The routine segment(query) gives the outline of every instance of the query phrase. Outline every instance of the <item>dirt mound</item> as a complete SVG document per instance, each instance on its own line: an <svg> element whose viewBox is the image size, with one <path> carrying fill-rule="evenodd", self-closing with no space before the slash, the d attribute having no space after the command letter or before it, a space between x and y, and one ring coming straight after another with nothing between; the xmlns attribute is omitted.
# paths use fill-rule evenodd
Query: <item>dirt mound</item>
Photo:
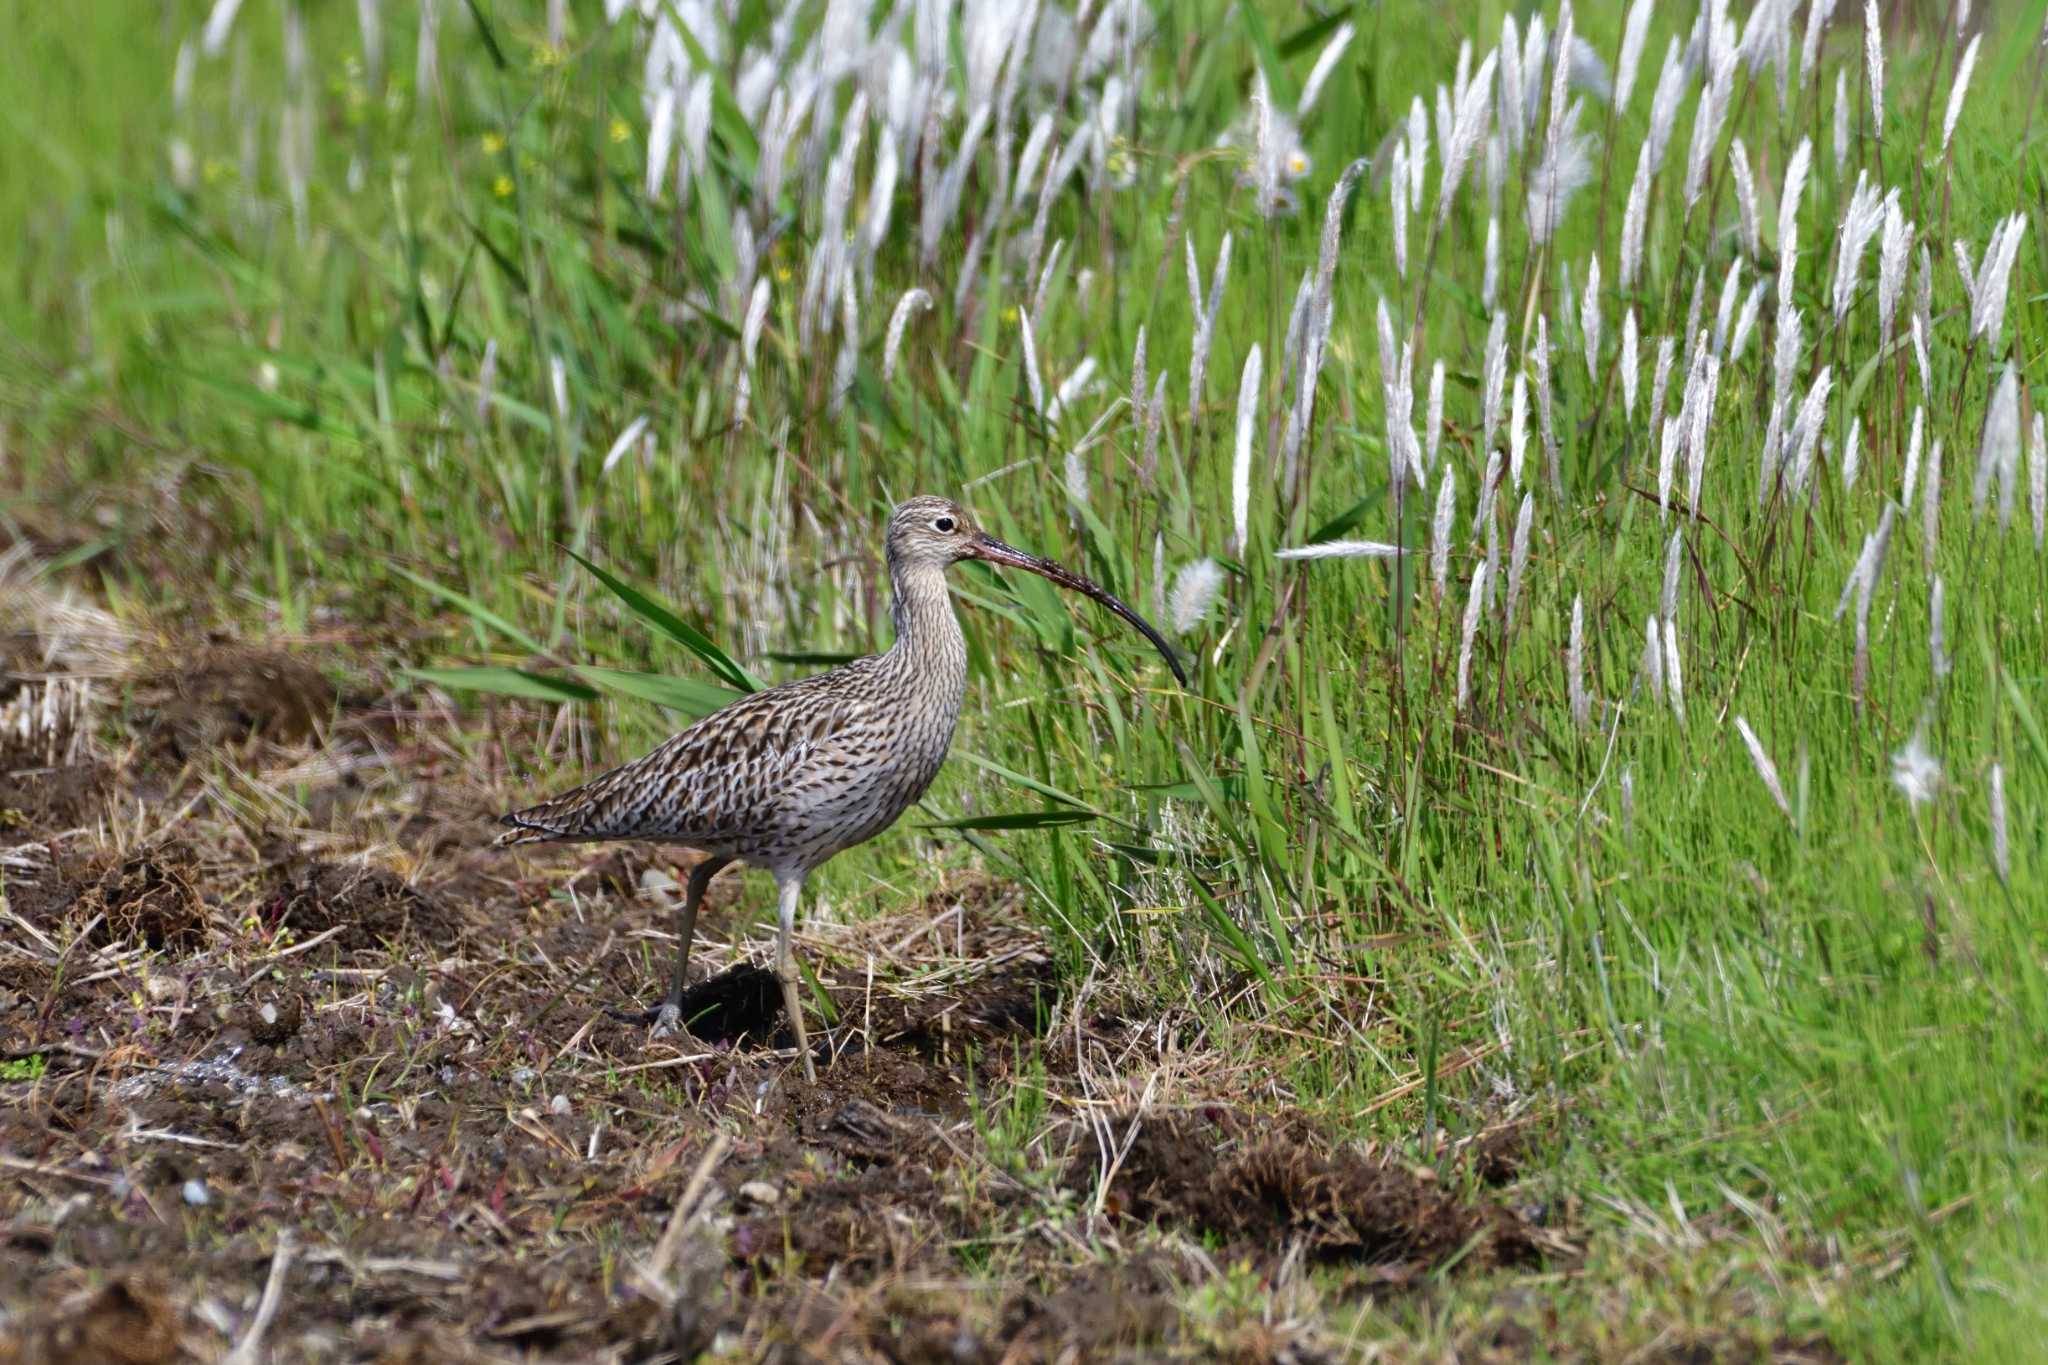
<svg viewBox="0 0 2048 1365"><path fill-rule="evenodd" d="M20 1338L0 1337L0 1365L35 1362L51 1365L149 1365L181 1359L178 1312L161 1290L133 1276L114 1280L97 1291L65 1301L38 1320L31 1320Z"/></svg>
<svg viewBox="0 0 2048 1365"><path fill-rule="evenodd" d="M442 942L460 930L460 921L435 900L418 891L387 869L371 866L348 866L317 860L287 871L276 893L264 909L265 919L274 927L288 927L306 937L342 925L335 942L345 949L373 949L411 932L431 942Z"/></svg>
<svg viewBox="0 0 2048 1365"><path fill-rule="evenodd" d="M1177 1114L1147 1118L1111 1181L1107 1208L1125 1217L1177 1226L1212 1235L1254 1257L1273 1257L1298 1240L1312 1260L1382 1265L1386 1279L1400 1281L1456 1258L1475 1265L1528 1264L1539 1258L1538 1244L1522 1220L1504 1207L1461 1198L1431 1173L1348 1149L1329 1150L1309 1132L1278 1131L1249 1117L1222 1111L1216 1118ZM1090 1155L1077 1171L1082 1189L1092 1190L1102 1174L1100 1156ZM1113 1120L1115 1131L1127 1131L1131 1119Z"/></svg>
<svg viewBox="0 0 2048 1365"><path fill-rule="evenodd" d="M208 909L193 884L194 864L189 852L173 844L137 853L107 869L90 882L76 881L68 904L45 903L44 914L54 911L80 920L103 916L89 941L107 943L139 940L152 948L191 952L205 941Z"/></svg>
<svg viewBox="0 0 2048 1365"><path fill-rule="evenodd" d="M313 738L335 710L340 696L335 686L308 659L282 650L216 643L160 665L141 676L133 694L153 741L178 761L218 745L235 746L256 738L292 745Z"/></svg>

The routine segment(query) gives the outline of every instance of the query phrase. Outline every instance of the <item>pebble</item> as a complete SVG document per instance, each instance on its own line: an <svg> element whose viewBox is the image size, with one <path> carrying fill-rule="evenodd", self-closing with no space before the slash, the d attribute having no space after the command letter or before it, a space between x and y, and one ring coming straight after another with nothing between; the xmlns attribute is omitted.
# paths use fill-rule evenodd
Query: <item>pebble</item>
<svg viewBox="0 0 2048 1365"><path fill-rule="evenodd" d="M779 1188L770 1181L755 1179L742 1184L737 1191L740 1198L761 1207L772 1207L779 1203L781 1197Z"/></svg>
<svg viewBox="0 0 2048 1365"><path fill-rule="evenodd" d="M565 1094L558 1093L554 1095L550 1103L550 1109L553 1114L559 1116L566 1116L572 1111L570 1102Z"/></svg>
<svg viewBox="0 0 2048 1365"><path fill-rule="evenodd" d="M185 1203L197 1207L203 1207L211 1203L211 1194L203 1180L193 1178L187 1180L182 1187L182 1196Z"/></svg>

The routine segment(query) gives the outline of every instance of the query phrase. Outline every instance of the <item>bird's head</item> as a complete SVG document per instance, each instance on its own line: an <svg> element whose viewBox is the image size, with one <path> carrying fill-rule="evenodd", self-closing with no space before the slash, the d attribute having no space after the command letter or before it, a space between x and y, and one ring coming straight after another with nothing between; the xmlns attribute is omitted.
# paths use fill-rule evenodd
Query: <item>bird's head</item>
<svg viewBox="0 0 2048 1365"><path fill-rule="evenodd" d="M1143 617L1099 585L1051 560L1017 549L985 533L960 504L937 496L917 496L899 504L891 515L885 545L892 578L920 569L943 569L962 559L978 559L991 564L1021 569L1091 598L1132 625L1156 647L1184 687L1188 680L1168 643Z"/></svg>

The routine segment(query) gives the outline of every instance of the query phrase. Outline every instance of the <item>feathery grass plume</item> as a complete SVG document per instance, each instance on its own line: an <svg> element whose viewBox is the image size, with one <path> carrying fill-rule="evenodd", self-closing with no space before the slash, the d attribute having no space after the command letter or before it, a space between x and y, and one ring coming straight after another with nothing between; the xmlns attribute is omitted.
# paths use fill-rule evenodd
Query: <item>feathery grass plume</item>
<svg viewBox="0 0 2048 1365"><path fill-rule="evenodd" d="M1440 160L1440 174L1435 223L1439 231L1448 218L1449 208L1475 152L1486 138L1495 69L1499 53L1489 53L1460 93L1448 140L1443 142Z"/></svg>
<svg viewBox="0 0 2048 1365"><path fill-rule="evenodd" d="M1585 683L1583 601L1582 593L1575 593L1571 613L1566 661L1567 665L1568 697L1570 712L1576 728L1583 730L1590 724L1591 710L1590 698Z"/></svg>
<svg viewBox="0 0 2048 1365"><path fill-rule="evenodd" d="M1470 695L1471 664L1478 623L1485 600L1489 561L1482 561L1475 569L1468 591L1468 598L1462 621L1456 676L1456 711L1461 713L1466 709Z"/></svg>
<svg viewBox="0 0 2048 1365"><path fill-rule="evenodd" d="M1488 525L1494 500L1502 471L1501 455L1497 450L1489 449L1483 469L1473 524L1473 534L1477 534L1483 526Z"/></svg>
<svg viewBox="0 0 2048 1365"><path fill-rule="evenodd" d="M1760 279L1751 288L1738 315L1727 352L1727 363L1731 367L1739 362L1745 353L1759 316L1761 304L1768 282Z"/></svg>
<svg viewBox="0 0 2048 1365"><path fill-rule="evenodd" d="M1675 717L1682 726L1686 720L1681 652L1674 623L1667 620L1662 623L1661 631L1664 659L1664 684L1667 697Z"/></svg>
<svg viewBox="0 0 2048 1365"><path fill-rule="evenodd" d="M1431 529L1430 546L1430 570L1436 598L1441 599L1447 587L1449 554L1455 508L1456 469L1448 464L1440 481Z"/></svg>
<svg viewBox="0 0 2048 1365"><path fill-rule="evenodd" d="M1547 245L1575 193L1591 180L1594 167L1592 156L1593 138L1576 132L1580 106L1576 100L1565 115L1555 137L1546 145L1543 156L1532 175L1528 194L1526 219L1531 240L1538 246Z"/></svg>
<svg viewBox="0 0 2048 1365"><path fill-rule="evenodd" d="M1241 555L1248 546L1248 530L1252 441L1260 404L1261 354L1259 346L1255 343L1248 354L1242 373L1238 399L1235 450L1232 479L1232 495L1234 542Z"/></svg>
<svg viewBox="0 0 2048 1365"><path fill-rule="evenodd" d="M1640 671L1643 683L1649 692L1653 703L1660 704L1664 701L1664 655L1657 616L1653 615L1646 617L1645 636L1645 645L1640 664Z"/></svg>
<svg viewBox="0 0 2048 1365"><path fill-rule="evenodd" d="M1990 401L1985 419L1980 450L1973 481L1973 515L1982 517L1992 481L1996 479L1999 485L1998 520L2000 533L2008 530L2017 486L2022 436L2017 379L2013 364L2007 363Z"/></svg>
<svg viewBox="0 0 2048 1365"><path fill-rule="evenodd" d="M1697 360L1698 353L1704 349L1704 339L1700 332L1700 322L1704 300L1706 279L1704 263L1696 271L1694 284L1691 292L1686 322L1682 335L1688 342L1688 353L1687 368L1689 373Z"/></svg>
<svg viewBox="0 0 2048 1365"><path fill-rule="evenodd" d="M1913 413L1908 444L1904 463L1902 489L1899 499L1901 505L1910 506L1913 501L1922 455L1924 432L1924 407L1916 405Z"/></svg>
<svg viewBox="0 0 2048 1365"><path fill-rule="evenodd" d="M1484 356L1482 379L1482 438L1479 449L1491 453L1495 434L1500 424L1506 376L1506 318L1504 313L1495 311L1489 327Z"/></svg>
<svg viewBox="0 0 2048 1365"><path fill-rule="evenodd" d="M1748 153L1744 141L1738 136L1732 140L1730 151L1730 166L1738 203L1738 229L1744 251L1753 259L1759 254L1759 220L1756 190Z"/></svg>
<svg viewBox="0 0 2048 1365"><path fill-rule="evenodd" d="M1167 374L1162 372L1156 377L1151 399L1146 409L1144 440L1140 469L1147 488L1152 486L1157 470L1160 440L1165 410Z"/></svg>
<svg viewBox="0 0 2048 1365"><path fill-rule="evenodd" d="M1587 277L1581 303L1580 322L1584 352L1590 383L1598 384L1598 355L1602 320L1599 301L1600 279L1599 257L1596 251L1589 260Z"/></svg>
<svg viewBox="0 0 2048 1365"><path fill-rule="evenodd" d="M1176 636L1186 636L1202 624L1219 594L1224 578L1223 570L1213 559L1206 558L1184 565L1175 576L1166 611Z"/></svg>
<svg viewBox="0 0 2048 1365"><path fill-rule="evenodd" d="M1499 220L1497 215L1489 217L1485 248L1481 295L1481 306L1489 311L1494 308L1498 290L1500 271L1500 237Z"/></svg>
<svg viewBox="0 0 2048 1365"><path fill-rule="evenodd" d="M1873 126L1881 140L1884 120L1884 72L1883 39L1878 9L1877 0L1865 0L1865 57L1870 93Z"/></svg>
<svg viewBox="0 0 2048 1365"><path fill-rule="evenodd" d="M1661 616L1668 621L1675 621L1680 600L1681 574L1683 546L1683 530L1675 530L1668 540L1664 559L1660 605Z"/></svg>
<svg viewBox="0 0 2048 1365"><path fill-rule="evenodd" d="M1940 761L1926 745L1926 720L1923 716L1906 744L1892 754L1892 783L1908 801L1909 805L1916 808L1930 801L1937 795L1942 783L1942 771Z"/></svg>
<svg viewBox="0 0 2048 1365"><path fill-rule="evenodd" d="M1044 388L1038 361L1032 327L1028 313L1020 313L1019 318L1025 376L1034 412L1043 418L1046 410Z"/></svg>
<svg viewBox="0 0 2048 1365"><path fill-rule="evenodd" d="M1498 104L1498 123L1505 136L1508 150L1520 152L1526 132L1524 90L1523 49L1520 33L1513 13L1503 13L1501 41L1498 50L1501 60L1501 76Z"/></svg>
<svg viewBox="0 0 2048 1365"><path fill-rule="evenodd" d="M1833 623L1839 621L1873 574L1873 562L1879 537L1875 530L1866 534L1857 557L1846 577L1835 608L1830 619ZM1885 508L1890 509L1891 504L1887 503Z"/></svg>
<svg viewBox="0 0 2048 1365"><path fill-rule="evenodd" d="M1198 417L1203 399L1207 365L1213 338L1213 330L1227 281L1231 254L1231 234L1226 231L1222 238L1212 277L1206 305L1202 303L1193 262L1193 250L1190 237L1189 254L1191 284L1196 286L1197 323L1194 337L1189 389L1189 412L1191 418Z"/></svg>
<svg viewBox="0 0 2048 1365"><path fill-rule="evenodd" d="M601 465L600 476L607 474L624 457L647 430L649 425L649 418L643 414L635 417L620 433L608 450Z"/></svg>
<svg viewBox="0 0 2048 1365"><path fill-rule="evenodd" d="M2039 409L2033 415L2028 453L2029 505L2037 554L2044 548L2044 541L2048 541L2048 423Z"/></svg>
<svg viewBox="0 0 2048 1365"><path fill-rule="evenodd" d="M1408 213L1407 200L1407 151L1404 145L1397 145L1392 152L1392 168L1389 175L1391 248L1398 275L1405 280L1407 273L1407 243L1406 222Z"/></svg>
<svg viewBox="0 0 2048 1365"><path fill-rule="evenodd" d="M1635 308L1631 306L1624 311L1619 362L1623 395L1623 412L1625 420L1632 421L1639 386L1639 333Z"/></svg>
<svg viewBox="0 0 2048 1365"><path fill-rule="evenodd" d="M1355 26L1347 21L1338 27L1319 54L1303 84L1296 108L1297 114L1305 114L1316 102L1328 79L1335 71L1344 51L1355 35Z"/></svg>
<svg viewBox="0 0 2048 1365"><path fill-rule="evenodd" d="M1861 259L1870 240L1882 224L1888 202L1895 205L1898 193L1895 189L1889 202L1880 198L1877 190L1860 171L1857 184L1840 222L1835 274L1833 278L1831 299L1835 324L1839 327L1854 299Z"/></svg>
<svg viewBox="0 0 2048 1365"><path fill-rule="evenodd" d="M1088 467L1079 450L1070 448L1065 454L1063 471L1066 496L1077 509L1089 505L1091 498L1091 491Z"/></svg>
<svg viewBox="0 0 2048 1365"><path fill-rule="evenodd" d="M2002 763L1994 761L1990 766L1988 777L1988 814L1993 868L2001 883L2009 886L2010 878L2010 858L2007 814Z"/></svg>
<svg viewBox="0 0 2048 1365"><path fill-rule="evenodd" d="M1145 325L1140 323L1134 347L1129 397L1132 426L1141 428L1144 422L1147 382L1147 333Z"/></svg>
<svg viewBox="0 0 2048 1365"><path fill-rule="evenodd" d="M1973 302L1976 288L1976 270L1969 245L1964 241L1959 239L1952 243L1953 258L1962 283L1963 294ZM2002 227L2002 221L1994 229L1994 237L1986 245L1995 251L1997 227Z"/></svg>
<svg viewBox="0 0 2048 1365"><path fill-rule="evenodd" d="M1841 477L1844 491L1853 489L1858 477L1860 461L1860 443L1861 421L1852 413L1849 418L1849 430L1841 461Z"/></svg>
<svg viewBox="0 0 2048 1365"><path fill-rule="evenodd" d="M1665 415L1669 380L1675 357L1675 338L1666 336L1659 339L1657 359L1654 366L1650 406L1647 413L1653 434L1657 429L1657 425Z"/></svg>
<svg viewBox="0 0 2048 1365"><path fill-rule="evenodd" d="M1929 588L1929 640L1931 667L1934 680L1938 683L1947 677L1951 670L1951 664L1946 650L1944 617L1945 589L1942 577L1937 573L1931 578Z"/></svg>
<svg viewBox="0 0 2048 1365"><path fill-rule="evenodd" d="M1849 102L1847 68L1838 68L1833 106L1832 141L1837 176L1845 176L1850 148L1850 113L1852 107Z"/></svg>
<svg viewBox="0 0 2048 1365"><path fill-rule="evenodd" d="M1816 69L1821 35L1831 16L1835 5L1835 0L1811 0L1800 55L1798 70L1798 83L1803 90L1808 73Z"/></svg>
<svg viewBox="0 0 2048 1365"><path fill-rule="evenodd" d="M1334 558L1361 558L1392 559L1404 556L1411 551L1389 543L1363 540L1342 539L1277 550L1276 558L1292 561Z"/></svg>
<svg viewBox="0 0 2048 1365"><path fill-rule="evenodd" d="M1706 86L1696 110L1683 188L1685 202L1689 211L1695 205L1706 184L1707 172L1731 98L1737 54L1733 49L1723 49L1713 59Z"/></svg>
<svg viewBox="0 0 2048 1365"><path fill-rule="evenodd" d="M550 391L553 409L558 421L566 422L570 413L570 402L567 384L566 364L559 353L549 355L549 369Z"/></svg>
<svg viewBox="0 0 2048 1365"><path fill-rule="evenodd" d="M1742 258L1738 256L1732 259L1719 298L1713 335L1713 353L1717 355L1725 354L1725 349L1732 323L1736 298L1739 294L1742 265Z"/></svg>
<svg viewBox="0 0 2048 1365"><path fill-rule="evenodd" d="M1634 0L1627 15L1618 56L1612 106L1618 110L1626 109L1636 85L1647 37L1652 8L1652 0Z"/></svg>
<svg viewBox="0 0 2048 1365"><path fill-rule="evenodd" d="M1072 404L1088 391L1097 368L1095 359L1085 356L1062 383L1052 399L1045 415L1048 423L1055 423L1071 408ZM1110 411L1115 410L1113 401Z"/></svg>
<svg viewBox="0 0 2048 1365"><path fill-rule="evenodd" d="M1487 606L1490 611L1498 599L1503 574L1500 562L1500 543L1499 520L1490 504L1485 526L1485 561L1487 585Z"/></svg>
<svg viewBox="0 0 2048 1365"><path fill-rule="evenodd" d="M1539 312L1537 320L1537 341L1534 349L1539 426L1545 449L1547 471L1555 495L1561 504L1563 500L1558 447L1553 420L1552 388L1550 366L1550 347L1546 316Z"/></svg>
<svg viewBox="0 0 2048 1365"><path fill-rule="evenodd" d="M1329 195L1321 228L1315 283L1316 312L1327 315L1332 306L1334 275L1338 259L1344 212L1351 192L1370 164L1369 158L1360 158L1351 162L1340 176Z"/></svg>
<svg viewBox="0 0 2048 1365"><path fill-rule="evenodd" d="M1527 447L1527 426L1529 403L1527 374L1525 370L1518 370L1515 378L1510 409L1509 434L1509 468L1514 487L1520 489L1523 482L1523 471Z"/></svg>
<svg viewBox="0 0 2048 1365"><path fill-rule="evenodd" d="M1927 457L1922 494L1922 529L1923 569L1932 574L1938 541L1939 529L1943 440L1937 436L1933 441Z"/></svg>
<svg viewBox="0 0 2048 1365"><path fill-rule="evenodd" d="M1718 358L1709 353L1704 356L1698 399L1693 408L1693 425L1686 439L1688 479L1687 493L1691 516L1697 521L1701 512L1703 475L1712 416L1718 392L1720 365Z"/></svg>
<svg viewBox="0 0 2048 1365"><path fill-rule="evenodd" d="M673 153L678 96L673 86L664 86L656 97L650 117L644 178L646 196L651 200L660 199Z"/></svg>
<svg viewBox="0 0 2048 1365"><path fill-rule="evenodd" d="M1618 783L1620 795L1620 809L1624 838L1632 837L1634 805L1634 786L1632 765L1625 765Z"/></svg>
<svg viewBox="0 0 2048 1365"><path fill-rule="evenodd" d="M1666 57L1653 93L1648 131L1644 145L1649 175L1654 175L1662 166L1675 125L1676 116L1687 82L1686 60L1679 40L1674 36L1669 40Z"/></svg>
<svg viewBox="0 0 2048 1365"><path fill-rule="evenodd" d="M1009 194L1009 204L1012 209L1020 207L1031 190L1041 163L1051 143L1054 126L1053 113L1048 110L1038 116L1028 134L1019 158Z"/></svg>
<svg viewBox="0 0 2048 1365"><path fill-rule="evenodd" d="M1433 364L1427 399L1425 426L1426 430L1425 463L1427 468L1433 469L1441 446L1446 375L1446 364L1440 359Z"/></svg>
<svg viewBox="0 0 2048 1365"><path fill-rule="evenodd" d="M1823 365L1802 403L1792 428L1789 482L1792 495L1796 498L1805 494L1812 471L1814 456L1826 415L1826 405L1833 386L1832 367Z"/></svg>
<svg viewBox="0 0 2048 1365"><path fill-rule="evenodd" d="M201 34L201 49L208 58L215 58L223 51L243 0L214 0Z"/></svg>
<svg viewBox="0 0 2048 1365"><path fill-rule="evenodd" d="M1412 97L1407 122L1407 147L1406 164L1409 191L1408 206L1410 212L1420 214L1425 190L1428 143L1428 115L1420 97Z"/></svg>
<svg viewBox="0 0 2048 1365"><path fill-rule="evenodd" d="M1903 291L1912 225L1904 216L1895 190L1887 199L1883 229L1880 239L1880 257L1878 287L1878 302L1880 322L1880 342L1890 339L1898 301Z"/></svg>
<svg viewBox="0 0 2048 1365"><path fill-rule="evenodd" d="M1563 127L1563 112L1570 68L1569 56L1573 47L1574 14L1570 0L1562 0L1558 18L1558 27L1554 44L1546 51L1536 32L1536 21L1532 21L1530 39L1532 47L1542 54L1533 60L1525 53L1525 72L1539 70L1544 60L1550 60L1551 72L1545 140L1546 145L1555 143L1561 135Z"/></svg>
<svg viewBox="0 0 2048 1365"><path fill-rule="evenodd" d="M915 311L929 311L933 305L931 296L926 289L914 287L905 291L892 312L886 335L882 374L884 384L893 380L902 341L910 318ZM759 284L764 289L767 282L765 278ZM1142 333L1141 329L1141 360L1142 364Z"/></svg>
<svg viewBox="0 0 2048 1365"><path fill-rule="evenodd" d="M1044 304L1066 244L1065 238L1057 239L1046 254L1028 303L1028 309L1036 327L1042 321Z"/></svg>
<svg viewBox="0 0 2048 1365"><path fill-rule="evenodd" d="M1788 820L1792 819L1792 811L1776 767L1745 717L1738 715L1733 722L1747 749L1753 765L1774 803Z"/></svg>
<svg viewBox="0 0 2048 1365"><path fill-rule="evenodd" d="M1971 39L1958 64L1945 110L1940 147L1942 158L1948 157L1953 136L1978 56L1982 37L1981 31Z"/></svg>
<svg viewBox="0 0 2048 1365"><path fill-rule="evenodd" d="M1664 418L1661 425L1661 437L1657 478L1658 502L1661 524L1668 520L1671 491L1675 475L1680 442L1680 420L1676 418Z"/></svg>
<svg viewBox="0 0 2048 1365"><path fill-rule="evenodd" d="M1305 359L1305 342L1308 329L1307 321L1313 293L1313 272L1305 272L1297 287L1283 341L1283 362L1281 368L1284 389L1287 377L1294 373L1297 359Z"/></svg>
<svg viewBox="0 0 2048 1365"><path fill-rule="evenodd" d="M1640 272L1643 251L1649 186L1652 173L1649 143L1641 146L1624 213L1619 254L1619 283L1623 290L1632 289Z"/></svg>
<svg viewBox="0 0 2048 1365"><path fill-rule="evenodd" d="M1994 354L1998 349L2011 275L2025 224L2024 216L2016 212L1995 228L1989 240L1971 292L1971 338L1987 340Z"/></svg>
<svg viewBox="0 0 2048 1365"><path fill-rule="evenodd" d="M486 420L493 400L498 357L497 343L493 337L488 339L479 367L475 413L477 421L481 423Z"/></svg>
<svg viewBox="0 0 2048 1365"><path fill-rule="evenodd" d="M1910 319L1909 332L1924 402L1930 398L1930 367L1926 336L1926 329L1921 315L1916 312Z"/></svg>
<svg viewBox="0 0 2048 1365"><path fill-rule="evenodd" d="M439 84L438 45L441 0L421 0L416 44L415 99L422 99Z"/></svg>
<svg viewBox="0 0 2048 1365"><path fill-rule="evenodd" d="M1796 247L1796 221L1802 197L1811 171L1812 147L1810 138L1803 138L1787 163L1778 207L1777 238L1781 258L1789 256ZM1790 266L1781 266L1780 300L1787 300L1790 296Z"/></svg>
<svg viewBox="0 0 2048 1365"><path fill-rule="evenodd" d="M1517 515L1515 531L1511 542L1504 614L1504 630L1511 630L1530 553L1533 518L1533 493L1525 493Z"/></svg>

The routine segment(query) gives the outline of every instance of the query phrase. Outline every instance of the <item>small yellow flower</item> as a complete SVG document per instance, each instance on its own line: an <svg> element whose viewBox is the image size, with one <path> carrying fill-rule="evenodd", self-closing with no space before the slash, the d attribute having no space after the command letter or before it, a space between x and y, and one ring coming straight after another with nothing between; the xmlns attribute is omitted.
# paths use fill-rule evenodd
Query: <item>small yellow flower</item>
<svg viewBox="0 0 2048 1365"><path fill-rule="evenodd" d="M778 265L775 270L775 277L779 283L788 283L792 277L792 271L785 265Z"/></svg>
<svg viewBox="0 0 2048 1365"><path fill-rule="evenodd" d="M561 64L565 55L561 49L551 44L543 42L535 45L532 55L532 65L536 68L552 68Z"/></svg>
<svg viewBox="0 0 2048 1365"><path fill-rule="evenodd" d="M502 152L505 146L505 138L499 133L494 131L485 133L481 140L482 149L488 155L496 155Z"/></svg>
<svg viewBox="0 0 2048 1365"><path fill-rule="evenodd" d="M202 167L202 180L210 186L232 178L235 174L234 165L222 159L210 157L205 160Z"/></svg>
<svg viewBox="0 0 2048 1365"><path fill-rule="evenodd" d="M1017 322L1019 315L1019 310L1015 305L1005 306L1000 319L1007 324Z"/></svg>
<svg viewBox="0 0 2048 1365"><path fill-rule="evenodd" d="M495 196L499 198L508 198L514 193L514 182L510 176L501 174L493 182L492 189Z"/></svg>
<svg viewBox="0 0 2048 1365"><path fill-rule="evenodd" d="M630 135L630 128L626 120L621 117L615 116L611 120L608 129L610 141L616 144L626 142Z"/></svg>

